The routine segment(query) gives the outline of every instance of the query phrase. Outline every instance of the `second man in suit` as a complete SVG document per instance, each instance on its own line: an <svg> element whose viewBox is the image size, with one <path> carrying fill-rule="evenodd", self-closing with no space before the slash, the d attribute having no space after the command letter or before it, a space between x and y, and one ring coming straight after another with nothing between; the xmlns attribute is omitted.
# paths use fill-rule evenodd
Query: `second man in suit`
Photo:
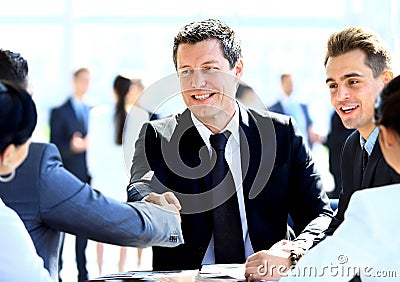
<svg viewBox="0 0 400 282"><path fill-rule="evenodd" d="M350 27L332 34L328 40L324 64L326 69L326 83L330 91L331 102L346 128L357 129L348 138L342 151L341 161L342 191L339 198L338 211L331 223L330 228L326 233L330 236L342 222L351 196L355 191L373 187L377 187L400 182L400 176L388 165L383 156L378 142L379 128L374 122L374 104L379 93L382 89L393 77L391 65L391 53L385 42L376 34L368 30L356 27Z"/></svg>

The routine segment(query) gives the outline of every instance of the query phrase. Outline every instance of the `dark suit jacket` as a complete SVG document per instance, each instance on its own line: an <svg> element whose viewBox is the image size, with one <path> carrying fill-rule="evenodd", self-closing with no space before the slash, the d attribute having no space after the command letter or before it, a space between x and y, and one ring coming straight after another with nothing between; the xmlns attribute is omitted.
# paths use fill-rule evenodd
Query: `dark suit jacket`
<svg viewBox="0 0 400 282"><path fill-rule="evenodd" d="M285 238L287 230L287 218L289 212L293 219L295 232L299 234L305 228L304 234L312 236L328 227L332 213L319 175L316 170L310 153L298 131L293 125L290 117L268 112L259 112L244 109L241 105L240 110L240 138L244 201L250 238L254 252L269 248L276 242ZM205 204L195 197L184 198L188 195L201 193L209 190L209 175L203 172L209 165L209 154L202 139L192 121L189 110L185 110L182 114L148 123L142 129L137 142L131 172L131 182L128 188L129 200L140 200L152 191L162 192L169 188L176 193L182 204L182 228L186 244L173 249L153 248L153 269L194 269L199 268L211 238L212 230L212 215L210 211L190 214L190 210ZM242 115L249 115L248 125L242 119ZM256 196L253 189L259 192ZM313 224L307 225L314 219Z"/></svg>
<svg viewBox="0 0 400 282"><path fill-rule="evenodd" d="M310 115L309 116L308 106L305 104L300 104L300 105L306 121L306 126L307 130L312 124L312 121ZM278 102L277 102L269 107L268 108L270 111L278 113L287 115L288 114L284 112L282 104L279 100ZM313 146L311 145L313 144L309 143L310 148ZM307 133L304 134L308 134L308 131Z"/></svg>
<svg viewBox="0 0 400 282"><path fill-rule="evenodd" d="M346 140L351 133L354 132L354 129L347 129L343 124L339 116L335 110L331 117L330 122L330 130L325 144L329 150L329 169L334 178L335 186L334 190L327 193L330 198L339 198L340 193L342 189L341 178L341 160L342 150L344 146Z"/></svg>
<svg viewBox="0 0 400 282"><path fill-rule="evenodd" d="M71 99L68 99L64 104L59 107L52 109L50 117L50 142L55 144L60 151L64 166L71 172L81 180L88 183L90 179L86 161L86 152L78 153L71 152L70 144L72 137L75 132L80 132L83 138L87 135L87 126L88 118L87 114L85 122L78 119L72 106Z"/></svg>
<svg viewBox="0 0 400 282"><path fill-rule="evenodd" d="M338 209L337 213L332 221L326 235L331 235L344 220L344 215L349 203L351 197L354 192L363 189L384 186L389 184L400 183L400 175L398 174L388 165L383 156L381 150L378 139L376 142L366 168L364 179L361 174L362 166L362 151L360 145L360 135L358 131L354 131L348 138L343 149L342 158L342 184L343 188L339 198Z"/></svg>

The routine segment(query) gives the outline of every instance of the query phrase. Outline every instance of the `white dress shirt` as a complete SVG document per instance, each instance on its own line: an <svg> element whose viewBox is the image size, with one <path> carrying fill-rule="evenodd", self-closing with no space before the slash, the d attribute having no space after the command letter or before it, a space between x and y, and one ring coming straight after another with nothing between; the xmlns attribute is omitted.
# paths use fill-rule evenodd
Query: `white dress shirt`
<svg viewBox="0 0 400 282"><path fill-rule="evenodd" d="M397 238L400 230L398 222L398 216L400 212L399 200L400 196L400 183L387 186L356 191L352 196L345 214L345 219L332 236L330 236L306 253L293 270L289 272L289 277L285 277L280 281L315 281L334 282L351 280L355 272L359 272L362 281L398 281L400 274L400 258L398 254L400 244Z"/></svg>
<svg viewBox="0 0 400 282"><path fill-rule="evenodd" d="M237 104L235 104L235 113L233 117L226 127L221 132L228 131L232 132L228 139L225 152L225 157L233 176L236 188L239 207L242 229L245 253L245 258L254 253L250 240L247 223L242 183L242 177L241 159L240 148L239 123L239 114L241 114L243 123L248 121L247 112L239 113L239 108ZM211 158L212 150L209 138L213 133L192 114L191 117L195 126L207 147ZM202 264L215 264L214 246L214 237L213 234L203 259Z"/></svg>

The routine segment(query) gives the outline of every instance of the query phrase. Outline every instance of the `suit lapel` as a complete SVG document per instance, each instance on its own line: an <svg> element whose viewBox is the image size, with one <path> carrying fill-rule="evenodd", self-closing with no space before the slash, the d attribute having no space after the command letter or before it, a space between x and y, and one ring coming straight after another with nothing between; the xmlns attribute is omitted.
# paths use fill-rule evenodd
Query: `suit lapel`
<svg viewBox="0 0 400 282"><path fill-rule="evenodd" d="M363 179L362 170L362 151L360 147L359 138L359 133L357 133L356 138L353 138L353 149L355 153L354 156L353 164L353 168L351 168L353 172L353 178L352 176L353 184L353 188L352 186L353 191L358 190L358 187L361 187L362 177Z"/></svg>
<svg viewBox="0 0 400 282"><path fill-rule="evenodd" d="M249 195L252 184L257 170L255 159L259 160L259 154L254 156L254 152L260 146L257 140L259 140L257 130L253 130L255 125L253 119L249 119L248 124L245 124L242 119L242 116L240 115L239 131L240 137L240 144L241 164L243 184L243 190L245 202L248 199L247 195ZM252 161L250 164L250 159ZM252 150L249 149L252 148Z"/></svg>
<svg viewBox="0 0 400 282"><path fill-rule="evenodd" d="M205 187L210 188L210 179L208 173L210 165L210 159L209 152L202 138L196 128L191 117L190 111L187 108L181 115L177 117L175 126L171 131L170 142L168 143L174 147L171 151L175 151L177 156L180 156L180 160L177 160L182 163L182 170L192 175L188 177L196 178L200 175L204 175L203 179L205 182ZM204 192L206 191L191 191L194 193ZM170 150L166 150L167 153Z"/></svg>

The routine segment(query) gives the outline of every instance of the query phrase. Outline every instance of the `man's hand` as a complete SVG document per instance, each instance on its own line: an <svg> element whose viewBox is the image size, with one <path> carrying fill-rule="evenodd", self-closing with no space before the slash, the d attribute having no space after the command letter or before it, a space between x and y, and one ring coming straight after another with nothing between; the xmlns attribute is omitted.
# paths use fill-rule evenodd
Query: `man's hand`
<svg viewBox="0 0 400 282"><path fill-rule="evenodd" d="M75 132L72 137L71 140L70 144L71 148L71 151L75 153L81 153L85 151L86 151L88 143L88 135L87 135L83 138L82 139L82 134L79 132Z"/></svg>
<svg viewBox="0 0 400 282"><path fill-rule="evenodd" d="M179 210L181 210L181 206L178 199L177 198L172 192L166 192L162 194L152 193L151 193L143 199L146 201L163 207L167 209L175 212L179 214Z"/></svg>
<svg viewBox="0 0 400 282"><path fill-rule="evenodd" d="M303 250L302 245L302 241L295 241L285 240L281 240L273 245L269 250L279 250L287 252L290 254L292 250L304 251Z"/></svg>
<svg viewBox="0 0 400 282"><path fill-rule="evenodd" d="M256 253L248 257L245 266L245 273L246 281L257 280L278 280L292 267L292 263L290 259L290 256L293 250L294 252L301 254L304 252L303 245L302 247L303 241L297 241L281 240L273 245L269 250L264 250Z"/></svg>
<svg viewBox="0 0 400 282"><path fill-rule="evenodd" d="M278 280L290 269L291 265L290 257L290 253L278 248L267 250L260 251L248 257L248 258L245 264L245 273L246 281L261 280Z"/></svg>

